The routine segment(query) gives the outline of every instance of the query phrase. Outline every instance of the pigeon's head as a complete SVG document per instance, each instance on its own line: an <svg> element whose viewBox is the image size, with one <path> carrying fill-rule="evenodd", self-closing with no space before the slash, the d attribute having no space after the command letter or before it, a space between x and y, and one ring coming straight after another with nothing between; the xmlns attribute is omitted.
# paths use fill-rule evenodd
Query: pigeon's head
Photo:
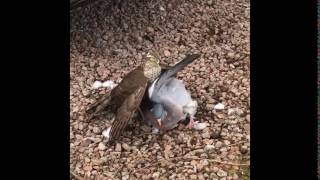
<svg viewBox="0 0 320 180"><path fill-rule="evenodd" d="M151 111L156 119L156 122L161 129L162 127L162 123L161 123L163 119L165 119L167 117L167 113L164 108L162 104L156 103L158 104L155 104L151 110Z"/></svg>
<svg viewBox="0 0 320 180"><path fill-rule="evenodd" d="M161 68L159 64L159 59L157 58L153 55L149 53L147 55L147 60L145 64L144 65L144 75L151 81L155 80L160 74L161 72Z"/></svg>

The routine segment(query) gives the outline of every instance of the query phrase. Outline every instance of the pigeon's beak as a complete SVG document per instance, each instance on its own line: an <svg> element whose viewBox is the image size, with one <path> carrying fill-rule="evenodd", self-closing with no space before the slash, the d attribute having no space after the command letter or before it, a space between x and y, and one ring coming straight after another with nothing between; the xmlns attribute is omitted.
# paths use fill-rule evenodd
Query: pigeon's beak
<svg viewBox="0 0 320 180"><path fill-rule="evenodd" d="M157 121L160 128L162 126L161 122L161 118L157 119Z"/></svg>

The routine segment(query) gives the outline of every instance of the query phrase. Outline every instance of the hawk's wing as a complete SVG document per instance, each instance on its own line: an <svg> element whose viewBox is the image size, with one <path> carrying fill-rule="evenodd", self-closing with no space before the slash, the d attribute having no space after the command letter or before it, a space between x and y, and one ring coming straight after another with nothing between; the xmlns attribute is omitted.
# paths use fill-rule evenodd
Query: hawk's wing
<svg viewBox="0 0 320 180"><path fill-rule="evenodd" d="M147 82L139 87L123 101L122 105L119 108L116 114L116 117L112 125L110 133L110 141L111 141L119 137L127 126L129 122L132 118L135 112L139 107L141 102L147 86Z"/></svg>
<svg viewBox="0 0 320 180"><path fill-rule="evenodd" d="M120 84L115 87L112 91L104 95L100 98L86 110L86 114L90 114L89 119L89 120L93 118L108 107L110 107L112 111L117 109L123 104L124 100L128 98L136 89L143 85L144 85L147 80L145 76L144 78L143 70L142 66L140 66L135 69L126 75L120 83Z"/></svg>

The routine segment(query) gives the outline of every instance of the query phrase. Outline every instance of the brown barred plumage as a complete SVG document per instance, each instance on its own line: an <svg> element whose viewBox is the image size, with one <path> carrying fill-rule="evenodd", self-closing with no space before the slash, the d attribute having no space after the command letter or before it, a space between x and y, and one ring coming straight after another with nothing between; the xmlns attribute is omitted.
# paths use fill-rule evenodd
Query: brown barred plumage
<svg viewBox="0 0 320 180"><path fill-rule="evenodd" d="M116 119L114 121L111 128L110 135L110 141L117 139L121 134L124 130L128 124L128 123L132 118L134 114L139 107L145 92L147 84L144 84L146 85L140 87L125 100L118 110L116 115Z"/></svg>
<svg viewBox="0 0 320 180"><path fill-rule="evenodd" d="M146 63L138 67L126 75L120 83L109 93L105 95L95 103L88 108L87 113L89 116L89 120L95 117L108 108L112 111L116 111L116 117L112 125L110 132L110 141L112 141L120 136L132 118L134 114L138 109L140 105L146 89L148 82L152 82L160 74L161 68L158 63L158 60L151 55L147 55L148 61L147 59Z"/></svg>

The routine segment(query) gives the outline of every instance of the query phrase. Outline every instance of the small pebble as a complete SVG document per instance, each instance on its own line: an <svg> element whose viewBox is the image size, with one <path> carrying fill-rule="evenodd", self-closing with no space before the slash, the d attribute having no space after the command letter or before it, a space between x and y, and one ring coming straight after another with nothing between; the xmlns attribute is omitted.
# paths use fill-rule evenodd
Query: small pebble
<svg viewBox="0 0 320 180"><path fill-rule="evenodd" d="M216 107L212 104L207 104L206 107L207 110L212 110Z"/></svg>
<svg viewBox="0 0 320 180"><path fill-rule="evenodd" d="M86 171L91 171L92 170L92 166L85 166L83 169Z"/></svg>
<svg viewBox="0 0 320 180"><path fill-rule="evenodd" d="M160 172L156 172L152 174L152 177L156 179L158 179L160 175Z"/></svg>
<svg viewBox="0 0 320 180"><path fill-rule="evenodd" d="M147 27L147 32L152 33L154 32L154 29L151 27Z"/></svg>
<svg viewBox="0 0 320 180"><path fill-rule="evenodd" d="M203 174L198 174L198 180L205 180L205 178Z"/></svg>
<svg viewBox="0 0 320 180"><path fill-rule="evenodd" d="M239 177L235 172L233 175L233 180L238 180L239 178Z"/></svg>
<svg viewBox="0 0 320 180"><path fill-rule="evenodd" d="M85 159L86 164L87 163L91 162L90 161L90 160L87 156Z"/></svg>
<svg viewBox="0 0 320 180"><path fill-rule="evenodd" d="M125 143L123 143L122 146L123 149L127 151L131 151L129 150L131 149L129 145Z"/></svg>
<svg viewBox="0 0 320 180"><path fill-rule="evenodd" d="M242 154L246 154L248 151L248 147L246 145L242 145L240 149L240 151Z"/></svg>
<svg viewBox="0 0 320 180"><path fill-rule="evenodd" d="M117 152L121 152L121 144L120 143L116 143L115 150Z"/></svg>
<svg viewBox="0 0 320 180"><path fill-rule="evenodd" d="M100 133L100 129L97 127L93 127L93 129L92 129L95 134L96 134Z"/></svg>
<svg viewBox="0 0 320 180"><path fill-rule="evenodd" d="M222 147L223 143L219 141L215 144L216 149L217 148L218 148Z"/></svg>
<svg viewBox="0 0 320 180"><path fill-rule="evenodd" d="M106 149L106 145L105 147L104 143L100 142L98 146L98 149L101 150L105 150Z"/></svg>
<svg viewBox="0 0 320 180"><path fill-rule="evenodd" d="M197 175L193 174L191 176L190 174L190 179L195 180L197 179Z"/></svg>
<svg viewBox="0 0 320 180"><path fill-rule="evenodd" d="M167 50L165 50L164 53L165 56L168 57L172 54Z"/></svg>
<svg viewBox="0 0 320 180"><path fill-rule="evenodd" d="M210 138L210 134L207 130L206 132L202 133L201 137L202 135L202 138L206 139Z"/></svg>
<svg viewBox="0 0 320 180"><path fill-rule="evenodd" d="M190 164L193 166L197 164L197 161L196 160L192 160Z"/></svg>
<svg viewBox="0 0 320 180"><path fill-rule="evenodd" d="M212 152L215 148L215 146L213 145L207 145L204 147L204 151L208 152Z"/></svg>
<svg viewBox="0 0 320 180"><path fill-rule="evenodd" d="M227 176L227 172L224 171L220 169L217 173L218 176L221 177L226 177Z"/></svg>

